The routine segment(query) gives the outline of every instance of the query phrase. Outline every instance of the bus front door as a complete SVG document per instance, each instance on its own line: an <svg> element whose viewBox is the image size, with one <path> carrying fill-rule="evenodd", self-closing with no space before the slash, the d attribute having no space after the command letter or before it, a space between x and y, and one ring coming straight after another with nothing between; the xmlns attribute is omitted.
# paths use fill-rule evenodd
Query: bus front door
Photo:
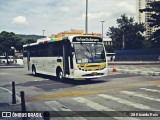
<svg viewBox="0 0 160 120"><path fill-rule="evenodd" d="M69 54L70 46L70 42L68 40L64 40L63 47L63 77L64 77L67 75L65 74L70 75L69 61Z"/></svg>

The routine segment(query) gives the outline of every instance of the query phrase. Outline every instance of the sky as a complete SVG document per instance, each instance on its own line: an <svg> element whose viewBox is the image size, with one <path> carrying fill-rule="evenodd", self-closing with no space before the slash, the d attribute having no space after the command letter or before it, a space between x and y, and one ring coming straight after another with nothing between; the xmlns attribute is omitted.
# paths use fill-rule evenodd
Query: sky
<svg viewBox="0 0 160 120"><path fill-rule="evenodd" d="M33 35L31 34L39 35L43 35L43 30L45 30L44 34L46 35L44 36L49 36L52 34L56 34L60 32L72 30L71 29L85 30L85 20L86 4L86 0L0 0L0 32L4 31L13 32L16 34L20 34ZM116 26L116 20L123 14L125 14L130 17L135 17L136 13L136 0L88 0L88 33L101 33L102 29L102 23L99 21L105 21L103 25L104 30L104 34L108 31L109 27Z"/></svg>

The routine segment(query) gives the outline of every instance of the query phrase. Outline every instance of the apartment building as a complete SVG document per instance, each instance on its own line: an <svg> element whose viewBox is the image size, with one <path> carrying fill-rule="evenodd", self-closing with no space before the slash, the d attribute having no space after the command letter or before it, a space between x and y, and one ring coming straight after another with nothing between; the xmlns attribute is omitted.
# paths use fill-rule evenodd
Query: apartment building
<svg viewBox="0 0 160 120"><path fill-rule="evenodd" d="M151 36L154 30L154 28L151 28L149 25L149 21L147 20L149 20L152 13L153 12L146 12L140 13L139 10L142 9L149 7L148 4L149 3L155 0L137 0L136 3L136 22L141 23L145 23L146 31L145 32L145 36L148 38Z"/></svg>

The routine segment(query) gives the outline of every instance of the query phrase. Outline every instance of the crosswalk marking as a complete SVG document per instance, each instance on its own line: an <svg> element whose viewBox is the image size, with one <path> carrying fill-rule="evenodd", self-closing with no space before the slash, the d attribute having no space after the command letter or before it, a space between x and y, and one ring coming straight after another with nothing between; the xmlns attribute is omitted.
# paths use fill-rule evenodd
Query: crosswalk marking
<svg viewBox="0 0 160 120"><path fill-rule="evenodd" d="M57 111L73 111L71 110L65 106L56 101L48 101L44 103L52 109L52 110ZM87 120L85 118L81 117L65 117L65 119L70 120L78 120L76 119L81 120Z"/></svg>
<svg viewBox="0 0 160 120"><path fill-rule="evenodd" d="M160 91L155 89L151 89L143 88L139 88L146 91L156 92L160 93Z"/></svg>
<svg viewBox="0 0 160 120"><path fill-rule="evenodd" d="M116 111L112 109L107 107L94 102L81 97L75 97L77 98L72 98L76 101L82 103L93 109L97 110L98 111ZM140 119L128 117L112 117L119 120L138 120Z"/></svg>
<svg viewBox="0 0 160 120"><path fill-rule="evenodd" d="M126 105L134 107L139 109L146 110L158 111L158 110L150 108L150 107L139 103L131 102L130 101L119 98L109 95L103 94L99 94L98 96L108 99L113 100L119 103L126 104Z"/></svg>
<svg viewBox="0 0 160 120"><path fill-rule="evenodd" d="M73 111L71 110L65 106L56 101L48 101L44 103L49 106L52 110L57 111Z"/></svg>
<svg viewBox="0 0 160 120"><path fill-rule="evenodd" d="M135 93L136 92L126 91L122 91L120 92L128 95L131 95L143 98L148 99L154 101L160 102L160 99L156 98L152 98L152 97L147 95Z"/></svg>
<svg viewBox="0 0 160 120"><path fill-rule="evenodd" d="M141 103L133 102L129 100L126 100L122 98L118 98L115 96L104 94L98 94L97 96L114 101L122 104L126 105L143 110L158 111L160 110L154 108L150 108L152 107L146 105L142 103L141 105ZM72 98L72 100L76 100L75 101L85 105L88 107L89 107L97 111L115 111L115 112L117 111L113 109L115 108L110 107L110 108L101 104L98 101L98 103L83 97L76 97ZM72 110L62 104L57 101L46 101L45 104L49 106L49 107L55 111L72 111ZM131 91L121 91L119 92L127 95L130 95L146 99L154 101L160 102L160 100L159 98L155 98L152 96L147 95ZM121 120L125 120L125 119L128 120L126 119L133 120L131 119L135 120L139 120L137 118L125 117L126 118L124 119L124 117L111 117L113 118ZM158 92L159 94L160 90L144 88L138 88L146 91ZM78 117L65 117L65 119L71 120L69 119L73 120ZM77 118L81 120L86 120L86 119L82 117L79 117ZM155 86L158 87L160 87L160 85ZM76 114L76 111L75 112Z"/></svg>
<svg viewBox="0 0 160 120"><path fill-rule="evenodd" d="M72 98L75 100L81 103L83 103L90 107L90 108L100 111L116 111L114 110L109 108L94 102L81 97L75 97L77 98Z"/></svg>

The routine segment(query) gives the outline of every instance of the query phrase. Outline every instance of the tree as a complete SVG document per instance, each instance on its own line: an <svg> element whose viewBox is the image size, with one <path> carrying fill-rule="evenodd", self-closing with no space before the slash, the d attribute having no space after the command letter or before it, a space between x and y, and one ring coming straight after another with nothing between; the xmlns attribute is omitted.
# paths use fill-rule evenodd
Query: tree
<svg viewBox="0 0 160 120"><path fill-rule="evenodd" d="M122 47L122 38L121 34L122 34L119 28L116 28L112 26L112 27L109 28L109 32L107 32L107 34L112 40L113 49L118 50L116 49L121 49Z"/></svg>
<svg viewBox="0 0 160 120"><path fill-rule="evenodd" d="M143 24L134 23L134 18L131 17L129 18L124 14L118 19L117 20L118 27L113 27L115 26L110 27L108 33L107 31L107 36L109 36L112 40L113 44L113 48L116 50L125 49L139 49L144 47L144 42L145 38L140 34L139 33L139 32L143 33L145 30L145 28ZM123 44L124 42L124 46Z"/></svg>
<svg viewBox="0 0 160 120"><path fill-rule="evenodd" d="M2 31L0 34L0 51L5 54L6 57L8 58L8 54L11 49L11 47L14 47L15 49L19 49L19 47L23 45L21 45L21 41L20 37L19 37L12 32L10 32ZM8 64L8 59L7 61Z"/></svg>
<svg viewBox="0 0 160 120"><path fill-rule="evenodd" d="M151 12L151 15L149 21L148 19L149 25L149 26L153 28L154 30L155 28L155 33L154 31L150 39L151 41L152 47L160 48L160 1L154 1L149 3L148 3L147 7L148 5L148 7L144 9L141 9L140 12Z"/></svg>

